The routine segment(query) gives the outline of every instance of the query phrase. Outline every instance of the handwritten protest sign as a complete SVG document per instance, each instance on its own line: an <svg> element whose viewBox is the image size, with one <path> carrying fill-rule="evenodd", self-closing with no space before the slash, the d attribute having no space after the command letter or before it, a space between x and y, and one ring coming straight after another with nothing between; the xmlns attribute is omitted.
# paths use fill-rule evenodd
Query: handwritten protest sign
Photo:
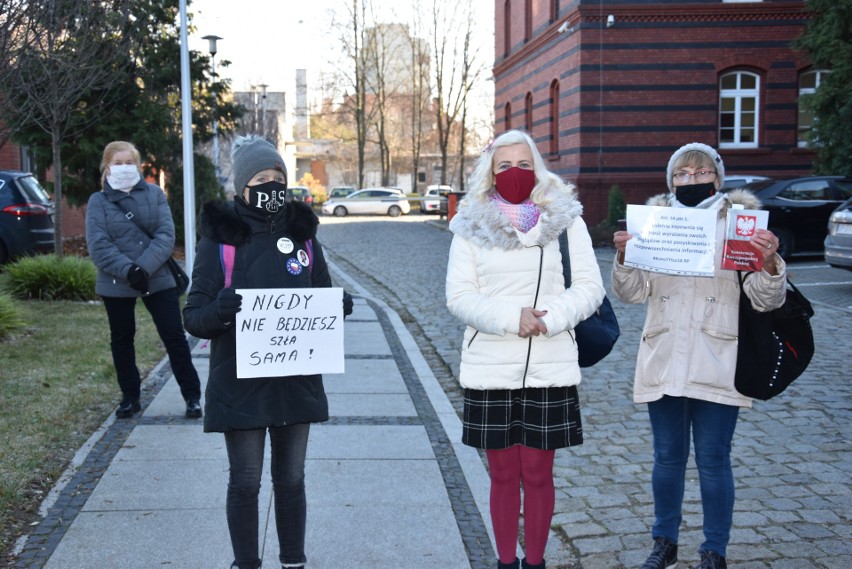
<svg viewBox="0 0 852 569"><path fill-rule="evenodd" d="M704 209L627 205L627 231L633 236L626 244L624 264L630 266L657 272L680 275L705 276L713 276L716 244L716 227L717 211Z"/></svg>
<svg viewBox="0 0 852 569"><path fill-rule="evenodd" d="M236 353L237 359L237 377L242 378L272 377L344 372L342 288L300 288L296 289L236 289L242 297L241 311L237 313Z"/></svg>
<svg viewBox="0 0 852 569"><path fill-rule="evenodd" d="M758 228L766 229L768 225L768 212L763 210L748 210L734 207L728 210L726 221L726 233L724 241L721 268L731 270L760 271L763 266L763 257L751 243L751 239Z"/></svg>

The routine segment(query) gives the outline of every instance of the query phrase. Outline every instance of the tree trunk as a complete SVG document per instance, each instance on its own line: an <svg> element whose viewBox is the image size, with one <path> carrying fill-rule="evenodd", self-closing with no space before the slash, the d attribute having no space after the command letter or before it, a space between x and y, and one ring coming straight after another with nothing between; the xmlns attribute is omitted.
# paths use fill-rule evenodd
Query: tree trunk
<svg viewBox="0 0 852 569"><path fill-rule="evenodd" d="M55 254L60 257L64 256L64 251L62 237L62 206L63 202L62 187L62 170L60 146L61 136L55 127L51 133L53 158L54 180L54 240Z"/></svg>

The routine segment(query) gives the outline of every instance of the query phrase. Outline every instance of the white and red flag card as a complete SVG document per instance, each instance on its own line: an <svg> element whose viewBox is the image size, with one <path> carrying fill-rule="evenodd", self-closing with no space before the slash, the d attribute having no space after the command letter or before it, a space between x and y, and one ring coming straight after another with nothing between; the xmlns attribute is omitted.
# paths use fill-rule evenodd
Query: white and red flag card
<svg viewBox="0 0 852 569"><path fill-rule="evenodd" d="M768 228L768 212L763 210L729 209L727 213L725 238L723 248L721 268L731 270L758 271L762 269L763 263L763 257L756 247L752 245L751 240L757 228L764 229Z"/></svg>

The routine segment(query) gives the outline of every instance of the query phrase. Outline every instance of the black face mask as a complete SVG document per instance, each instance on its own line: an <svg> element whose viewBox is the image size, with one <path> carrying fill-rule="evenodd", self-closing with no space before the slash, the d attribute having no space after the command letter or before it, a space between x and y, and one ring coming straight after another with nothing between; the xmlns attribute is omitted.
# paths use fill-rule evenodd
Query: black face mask
<svg viewBox="0 0 852 569"><path fill-rule="evenodd" d="M286 202L287 185L274 181L270 181L265 183L253 186L248 186L249 193L247 201L242 195L235 196L246 205L270 213L277 212Z"/></svg>
<svg viewBox="0 0 852 569"><path fill-rule="evenodd" d="M696 184L680 186L675 188L675 196L678 202L687 207L695 207L703 201L716 193L715 182L708 182L706 183Z"/></svg>

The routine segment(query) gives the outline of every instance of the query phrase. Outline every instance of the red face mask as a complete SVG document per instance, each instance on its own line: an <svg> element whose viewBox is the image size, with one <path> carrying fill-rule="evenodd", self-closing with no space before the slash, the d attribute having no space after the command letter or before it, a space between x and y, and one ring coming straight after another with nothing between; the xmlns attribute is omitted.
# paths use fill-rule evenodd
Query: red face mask
<svg viewBox="0 0 852 569"><path fill-rule="evenodd" d="M496 191L502 198L511 203L518 204L529 198L536 182L535 174L533 170L512 167L499 173L495 176Z"/></svg>

